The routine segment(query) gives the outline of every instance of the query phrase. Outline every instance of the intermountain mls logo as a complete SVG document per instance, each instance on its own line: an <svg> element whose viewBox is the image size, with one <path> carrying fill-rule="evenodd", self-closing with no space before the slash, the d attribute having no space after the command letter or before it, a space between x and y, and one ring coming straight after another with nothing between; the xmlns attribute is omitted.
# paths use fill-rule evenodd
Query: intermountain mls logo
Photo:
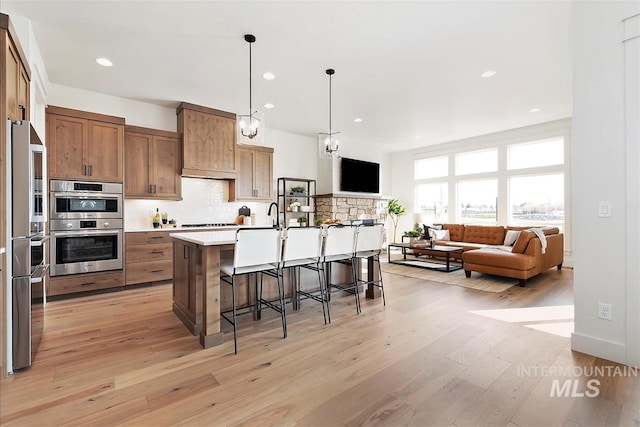
<svg viewBox="0 0 640 427"><path fill-rule="evenodd" d="M596 398L600 393L600 387L601 383L599 378L612 377L638 377L638 369L626 366L589 366L583 367L579 366L569 367L522 366L517 368L517 377L552 377L549 397L583 397Z"/></svg>

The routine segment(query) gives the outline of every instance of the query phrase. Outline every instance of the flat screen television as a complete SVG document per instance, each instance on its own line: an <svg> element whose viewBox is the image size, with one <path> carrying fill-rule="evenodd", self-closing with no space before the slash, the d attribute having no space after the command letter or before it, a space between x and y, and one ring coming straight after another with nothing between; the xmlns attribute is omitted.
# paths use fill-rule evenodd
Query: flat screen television
<svg viewBox="0 0 640 427"><path fill-rule="evenodd" d="M379 173L380 165L376 163L342 157L340 164L340 191L350 192L373 193L379 193Z"/></svg>

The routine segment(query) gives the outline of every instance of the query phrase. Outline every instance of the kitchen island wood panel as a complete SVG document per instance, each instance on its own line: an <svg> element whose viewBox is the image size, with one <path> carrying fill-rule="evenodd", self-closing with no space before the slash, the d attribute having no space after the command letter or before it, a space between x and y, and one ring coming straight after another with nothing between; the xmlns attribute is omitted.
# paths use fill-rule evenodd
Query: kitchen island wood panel
<svg viewBox="0 0 640 427"><path fill-rule="evenodd" d="M220 329L220 308L221 304L220 273L221 252L227 250L232 250L235 243L235 230L229 231L182 233L174 233L170 236L174 238L173 295L173 311L194 336L199 334L201 345L205 348L222 344L225 336Z"/></svg>

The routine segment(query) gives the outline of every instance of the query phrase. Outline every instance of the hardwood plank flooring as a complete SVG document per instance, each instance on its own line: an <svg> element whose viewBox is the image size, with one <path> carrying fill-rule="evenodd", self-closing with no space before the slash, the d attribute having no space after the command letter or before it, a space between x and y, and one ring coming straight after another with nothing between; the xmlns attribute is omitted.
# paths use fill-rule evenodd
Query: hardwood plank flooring
<svg viewBox="0 0 640 427"><path fill-rule="evenodd" d="M550 397L554 381L576 380L579 392L587 391L588 376L569 377L522 373L529 367L554 369L620 365L571 351L569 338L525 327L533 322L507 322L482 314L486 310L507 310L572 304L573 272L551 270L530 281L526 288L513 287L501 293L491 293L385 273L386 308L380 299L362 301L363 312L356 316L352 296L332 300L332 324L324 325L318 304L307 300L297 312L288 307L288 339L282 339L279 316L266 310L258 323L245 316L239 327L239 354L234 356L231 326L222 324L227 336L225 344L205 350L171 312L171 285L166 285L50 302L45 309L45 326L42 342L32 367L13 375L0 383L0 424L4 426L69 425L94 426L128 425L133 426L363 426L569 425L640 425L640 381L638 377L601 377L598 397ZM538 323L554 323L558 319L539 319Z"/></svg>

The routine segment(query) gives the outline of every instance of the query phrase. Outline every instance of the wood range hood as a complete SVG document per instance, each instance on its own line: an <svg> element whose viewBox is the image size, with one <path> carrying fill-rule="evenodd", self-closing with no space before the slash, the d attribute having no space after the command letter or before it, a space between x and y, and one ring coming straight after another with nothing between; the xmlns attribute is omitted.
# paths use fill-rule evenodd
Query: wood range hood
<svg viewBox="0 0 640 427"><path fill-rule="evenodd" d="M236 153L236 114L202 106L181 102L176 111L178 132L182 135L183 148L182 177L228 180L234 182L238 175L235 159Z"/></svg>

